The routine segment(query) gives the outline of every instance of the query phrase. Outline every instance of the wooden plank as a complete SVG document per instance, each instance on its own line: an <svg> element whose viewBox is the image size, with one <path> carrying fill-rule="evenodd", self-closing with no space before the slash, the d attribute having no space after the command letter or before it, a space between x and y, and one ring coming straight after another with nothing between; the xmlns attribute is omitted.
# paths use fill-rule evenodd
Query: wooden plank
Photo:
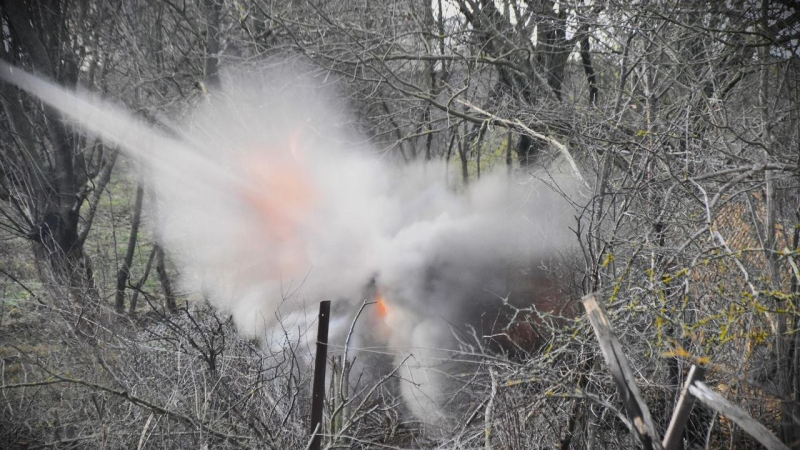
<svg viewBox="0 0 800 450"><path fill-rule="evenodd" d="M692 364L686 380L681 390L681 393L663 441L663 447L667 450L675 450L679 449L683 438L683 433L691 411L697 398L689 393L689 387L697 381L703 381L706 369Z"/></svg>
<svg viewBox="0 0 800 450"><path fill-rule="evenodd" d="M769 450L789 450L789 447L784 444L771 432L762 424L754 419L745 411L739 407L731 403L719 394L715 392L703 382L696 382L689 387L689 392L700 401L717 412L727 417L756 439Z"/></svg>
<svg viewBox="0 0 800 450"><path fill-rule="evenodd" d="M620 343L612 329L606 315L595 294L591 294L584 297L582 301L596 336L605 359L609 366L613 378L617 386L626 411L632 423L635 434L645 450L662 450L661 441L658 437L650 414L646 404L643 400L635 382L635 378Z"/></svg>
<svg viewBox="0 0 800 450"><path fill-rule="evenodd" d="M312 398L310 428L311 440L308 446L309 450L319 450L321 446L322 426L327 360L328 337L331 301L322 301L320 304L315 365L312 389Z"/></svg>

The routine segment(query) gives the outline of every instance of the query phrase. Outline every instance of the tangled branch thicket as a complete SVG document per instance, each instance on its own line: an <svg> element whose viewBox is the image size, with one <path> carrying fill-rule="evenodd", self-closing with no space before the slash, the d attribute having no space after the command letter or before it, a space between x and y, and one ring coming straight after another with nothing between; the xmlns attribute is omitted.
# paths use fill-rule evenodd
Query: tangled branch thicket
<svg viewBox="0 0 800 450"><path fill-rule="evenodd" d="M133 320L119 316L110 328L77 312L35 303L21 307L28 320L23 323L4 325L2 338L13 344L4 350L2 440L29 448L74 446L114 448L147 447L170 448L226 447L265 448L303 448L309 439L307 422L311 371L308 362L309 349L297 339L280 349L240 338L230 318L208 307L188 306L169 316L153 312ZM601 395L588 393L568 380L595 354L583 352L575 340L561 334L554 335L547 352L514 362L467 343L450 360L470 360L467 371L451 374L455 382L461 382L470 400L448 429L433 433L404 412L395 383L409 382L399 370L378 381L348 380L353 394L344 424L326 429L332 443L357 448L385 445L389 447L472 447L482 445L489 435L499 447L526 447L530 441L559 443L571 411L569 404L583 398L602 410L597 424L603 435L600 442L630 442L624 414ZM342 397L329 395L328 418ZM587 332L580 323L574 332ZM333 360L342 355L333 348Z"/></svg>
<svg viewBox="0 0 800 450"><path fill-rule="evenodd" d="M305 446L306 387L309 375L307 366L298 362L299 347L286 347L281 353L266 352L253 342L240 339L231 320L206 307L186 308L170 316L145 317L136 322L123 320L114 324L113 330L94 322L77 329L72 324L83 319L72 313L41 306L27 313L49 326L47 336L32 335L29 327L7 327L3 333L14 333L15 355L7 357L4 369L4 442L28 442L32 447L70 445L129 448L133 445L165 448L236 447L298 448Z"/></svg>
<svg viewBox="0 0 800 450"><path fill-rule="evenodd" d="M194 0L190 1L106 0L65 1L9 0L0 3L1 59L64 86L99 92L160 126L205 101L226 67L298 64L324 83L335 83L368 144L399 164L422 160L443 160L454 191L466 188L491 170L533 174L559 158L576 164L586 182L588 197L575 203L575 255L563 267L536 268L558 275L564 307L558 311L506 306L514 321L481 337L481 331L459 330L460 347L440 362L458 390L449 404L449 418L434 427L415 418L398 392L398 385L415 386L402 367L374 379L352 373L342 385L343 349L334 346L324 442L337 448L636 448L631 426L591 331L576 302L584 293L597 292L623 345L658 429L663 434L690 363L706 365L708 385L770 428L788 447L800 445L800 108L800 10L789 0L734 0L723 2L610 0L424 0L350 1ZM0 83L0 440L21 448L306 448L312 330L286 330L293 338L280 345L239 337L230 318L181 290L173 280L179 275L152 224L158 221L158 200L140 178L138 162L86 134L8 83ZM755 442L725 418L696 406L685 435L686 448L751 448ZM352 358L382 349L353 349Z"/></svg>

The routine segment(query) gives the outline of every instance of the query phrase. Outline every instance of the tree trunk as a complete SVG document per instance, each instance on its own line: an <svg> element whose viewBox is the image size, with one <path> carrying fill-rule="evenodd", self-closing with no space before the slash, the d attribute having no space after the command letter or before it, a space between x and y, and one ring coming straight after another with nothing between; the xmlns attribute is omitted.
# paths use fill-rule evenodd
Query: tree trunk
<svg viewBox="0 0 800 450"><path fill-rule="evenodd" d="M134 209L131 221L131 228L125 256L122 265L119 270L117 276L115 303L115 308L118 314L124 313L125 309L125 290L130 274L130 270L135 252L141 218L144 189L140 180L137 185Z"/></svg>
<svg viewBox="0 0 800 450"><path fill-rule="evenodd" d="M147 280L149 276L156 253L159 247L156 243L151 250L141 278L133 287L134 290L132 294L130 303L129 308L129 314L134 315L137 307L138 297L142 287Z"/></svg>
<svg viewBox="0 0 800 450"><path fill-rule="evenodd" d="M80 212L87 190L83 187L86 177L75 169L75 137L70 133L57 112L49 107L42 107L42 114L49 144L31 163L37 166L37 170L47 174L49 183L29 186L31 201L36 203L33 220L33 228L26 237L33 242L33 250L40 276L57 298L68 298L73 301L81 302L88 297L95 300L100 299L94 284L91 262L83 249L84 242L79 233ZM43 41L45 34L56 32L48 29L38 30L34 25L39 23L36 6L29 8L22 2L5 2L5 11L11 31L12 40L10 48L13 53L18 47L35 72L57 83L55 67L60 63L63 67L59 74L63 80L75 83L73 54L59 51L57 55L48 55L48 48ZM58 35L50 35L46 42L58 51L63 44ZM51 17L67 20L55 12Z"/></svg>
<svg viewBox="0 0 800 450"><path fill-rule="evenodd" d="M458 148L460 159L461 164L462 180L465 186L469 185L468 164L467 156L468 146L468 139L466 133L461 137L461 142L459 143Z"/></svg>
<svg viewBox="0 0 800 450"><path fill-rule="evenodd" d="M164 292L166 309L171 312L175 312L177 309L176 300L173 291L170 279L166 270L165 263L165 254L163 248L159 245L156 253L157 263L156 267L160 283Z"/></svg>
<svg viewBox="0 0 800 450"><path fill-rule="evenodd" d="M222 0L205 0L204 5L207 23L206 36L206 54L204 71L206 84L210 90L218 89L220 85L219 74L219 54L220 50L219 33L221 6Z"/></svg>
<svg viewBox="0 0 800 450"><path fill-rule="evenodd" d="M158 207L158 203L154 192L152 189L150 193L151 202L151 215L153 220L155 231L155 241L154 248L156 263L156 269L159 281L162 287L165 298L165 306L168 311L173 312L177 310L176 301L169 275L166 269L165 253L161 244L161 238Z"/></svg>
<svg viewBox="0 0 800 450"><path fill-rule="evenodd" d="M597 88L595 72L591 60L590 46L589 35L580 40L580 53L583 67L586 75L589 88L589 101L592 106L596 106L598 97L598 88Z"/></svg>

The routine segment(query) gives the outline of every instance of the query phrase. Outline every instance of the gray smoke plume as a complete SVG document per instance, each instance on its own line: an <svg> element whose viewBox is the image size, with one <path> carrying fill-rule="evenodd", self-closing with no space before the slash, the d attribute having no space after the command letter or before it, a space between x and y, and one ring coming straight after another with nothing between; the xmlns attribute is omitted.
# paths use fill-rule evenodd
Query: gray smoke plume
<svg viewBox="0 0 800 450"><path fill-rule="evenodd" d="M353 348L381 346L396 356L395 365L410 355L403 372L422 388L402 387L402 393L411 411L420 418L435 419L441 412L438 401L447 394L448 381L441 374L442 363L457 346L456 333L480 326L485 315L507 298L521 305L535 303L545 290L536 286L542 263L568 249L576 237L568 228L575 214L567 201L548 184L528 175L515 179L504 173L487 174L459 192L446 184L444 163L392 164L365 144L336 93L316 80L289 70L230 71L219 89L201 101L172 136L165 134L99 98L66 92L5 65L1 76L44 100L94 134L115 143L145 163L149 179L157 189L160 206L159 234L181 271L184 288L203 295L217 307L232 314L243 335L262 337L267 345L279 346L311 327L317 302L326 298L335 301L331 343L343 346L354 314L365 301L373 301L379 292L384 298L382 305L370 305L350 343ZM580 188L579 176L555 163L545 177L571 196Z"/></svg>

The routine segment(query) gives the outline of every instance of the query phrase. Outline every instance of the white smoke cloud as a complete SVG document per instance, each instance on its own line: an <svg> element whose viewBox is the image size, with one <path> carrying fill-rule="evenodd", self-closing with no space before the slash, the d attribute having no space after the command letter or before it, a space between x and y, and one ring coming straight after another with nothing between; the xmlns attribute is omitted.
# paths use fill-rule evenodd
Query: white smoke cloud
<svg viewBox="0 0 800 450"><path fill-rule="evenodd" d="M389 312L382 319L366 313L352 343L354 347L382 345L397 355L396 364L412 353L404 370L421 387L403 386L402 393L414 415L430 419L440 414L439 401L448 395L448 381L438 368L456 345L452 328L475 326L490 305L511 294L518 303L534 302L537 289L519 289L520 271L532 270L575 240L568 228L575 214L566 201L544 183L529 176L514 180L504 173L486 174L461 193L446 184L446 166L441 163L397 165L379 157L354 131L353 120L333 90L292 70L231 70L222 86L187 116L179 138L168 137L97 98L76 97L34 79L16 80L98 135L115 142L145 162L159 198L160 235L180 269L184 287L209 299L215 306L231 313L243 334L263 337L276 346L306 330L315 316L318 300L334 300L331 344L343 345L353 315L368 296L374 296L373 280L385 297ZM568 171L561 174L556 164L554 178L568 194L576 194L580 184Z"/></svg>
<svg viewBox="0 0 800 450"><path fill-rule="evenodd" d="M186 132L208 157L236 174L257 199L244 199L239 185L216 185L214 194L183 189L170 178L158 179L166 209L173 213L164 222L164 234L173 253L193 278L186 278L191 286L204 285L216 305L231 312L243 333L256 336L266 335L282 346L287 330L304 329L296 324L277 327L275 311L283 307L290 321L313 319L316 301L328 298L338 304L330 338L334 347L343 345L352 316L365 299L366 287L373 278L388 303L389 314L383 319L365 314L351 345L356 348L382 345L396 355L393 364L406 363L400 372L413 382L401 384L401 392L411 413L431 423L444 417L442 406L459 386L446 374L461 365L447 361L457 344L452 329L477 325L476 317L499 305L501 297L520 294L514 273L538 264L565 248L575 239L568 227L575 212L548 185L529 176L514 181L505 172L488 174L459 193L445 183L446 166L442 163L395 165L356 143L364 140L349 131L352 120L334 100L333 94L310 79L288 72L262 72L230 76L216 94L192 116ZM562 189L574 194L580 183L568 172L555 175ZM362 369L375 364L377 359L361 354ZM274 207L278 213L258 210ZM313 342L313 331L305 336Z"/></svg>

